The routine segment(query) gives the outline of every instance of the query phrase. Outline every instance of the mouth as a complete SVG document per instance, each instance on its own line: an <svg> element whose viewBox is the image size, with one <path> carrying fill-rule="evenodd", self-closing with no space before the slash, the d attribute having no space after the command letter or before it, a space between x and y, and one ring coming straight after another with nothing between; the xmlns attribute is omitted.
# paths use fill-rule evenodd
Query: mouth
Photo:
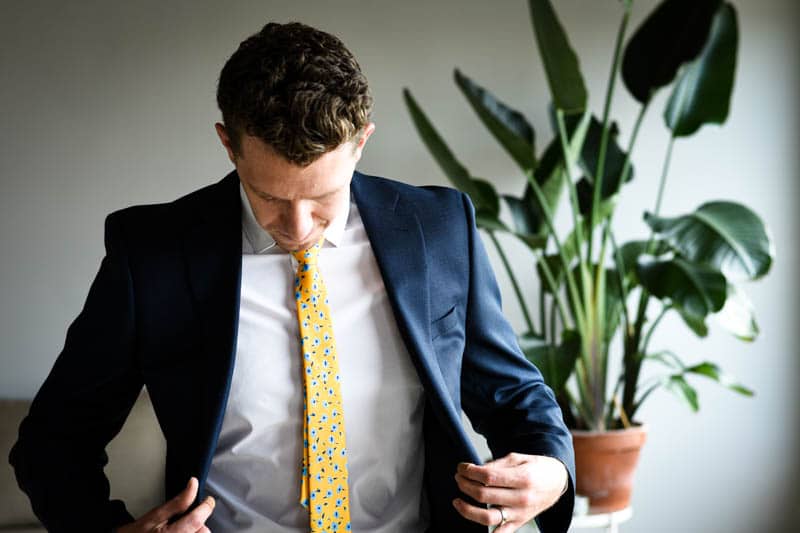
<svg viewBox="0 0 800 533"><path fill-rule="evenodd" d="M290 239L284 236L279 237L281 246L288 249L292 251L303 250L308 248L312 246L317 242L318 238L313 239L305 238L298 240Z"/></svg>

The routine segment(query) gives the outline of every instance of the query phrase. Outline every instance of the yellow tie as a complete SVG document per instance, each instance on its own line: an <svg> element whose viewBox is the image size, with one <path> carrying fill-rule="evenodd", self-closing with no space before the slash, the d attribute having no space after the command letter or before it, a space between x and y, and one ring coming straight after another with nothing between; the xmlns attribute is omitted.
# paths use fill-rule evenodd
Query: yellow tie
<svg viewBox="0 0 800 533"><path fill-rule="evenodd" d="M298 314L301 350L303 359L304 394L303 433L304 446L300 503L309 509L310 532L351 532L343 404L340 388L340 378L326 289L317 267L317 257L324 238L311 248L292 253L299 263L295 280L295 298Z"/></svg>

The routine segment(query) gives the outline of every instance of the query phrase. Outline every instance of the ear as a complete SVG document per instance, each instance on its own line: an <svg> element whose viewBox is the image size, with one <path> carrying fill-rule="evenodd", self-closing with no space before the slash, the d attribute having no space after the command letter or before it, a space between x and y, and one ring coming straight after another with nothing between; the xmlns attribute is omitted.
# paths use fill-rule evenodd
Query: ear
<svg viewBox="0 0 800 533"><path fill-rule="evenodd" d="M372 134L375 130L376 127L374 123L370 122L364 128L363 132L358 140L354 150L356 161L360 160L364 147L368 139Z"/></svg>
<svg viewBox="0 0 800 533"><path fill-rule="evenodd" d="M229 158L232 163L236 164L237 158L233 150L229 136L224 125L218 122L214 125L221 142L225 148L227 152Z"/></svg>

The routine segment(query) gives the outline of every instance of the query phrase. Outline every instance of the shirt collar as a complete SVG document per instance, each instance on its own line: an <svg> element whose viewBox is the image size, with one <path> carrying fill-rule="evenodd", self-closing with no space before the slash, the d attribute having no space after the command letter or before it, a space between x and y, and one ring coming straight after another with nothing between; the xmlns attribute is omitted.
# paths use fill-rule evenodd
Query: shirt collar
<svg viewBox="0 0 800 533"><path fill-rule="evenodd" d="M276 242L268 232L258 224L251 205L243 186L240 180L240 195L242 206L242 225L245 236L252 248L254 254L262 254L270 251L274 252L273 248L277 249ZM324 231L323 236L330 245L338 247L341 243L349 218L351 199L346 197L347 205L342 205L339 210L339 214L335 217Z"/></svg>

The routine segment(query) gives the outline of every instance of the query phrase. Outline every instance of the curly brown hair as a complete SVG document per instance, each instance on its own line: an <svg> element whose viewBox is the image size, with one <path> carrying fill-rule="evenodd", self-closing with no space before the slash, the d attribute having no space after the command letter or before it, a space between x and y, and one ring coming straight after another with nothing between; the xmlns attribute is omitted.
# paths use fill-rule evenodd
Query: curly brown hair
<svg viewBox="0 0 800 533"><path fill-rule="evenodd" d="M353 55L336 36L294 21L286 24L268 23L260 31L244 40L225 64L221 72L217 89L217 101L235 155L240 156L242 134L259 137L290 162L302 166L308 165L325 153L348 141L355 139L369 121L372 109L372 100L367 81Z"/></svg>

